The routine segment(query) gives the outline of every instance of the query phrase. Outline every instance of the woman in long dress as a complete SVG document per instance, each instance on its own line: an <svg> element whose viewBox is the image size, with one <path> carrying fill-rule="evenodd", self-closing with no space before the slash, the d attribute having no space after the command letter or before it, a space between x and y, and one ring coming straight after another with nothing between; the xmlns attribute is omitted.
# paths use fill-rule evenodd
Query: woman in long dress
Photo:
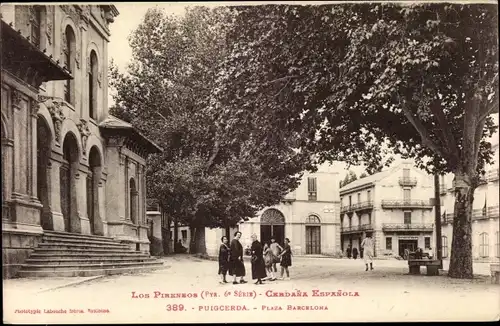
<svg viewBox="0 0 500 326"><path fill-rule="evenodd" d="M219 250L219 269L218 273L222 278L221 283L228 283L226 280L226 275L229 268L229 263L230 249L228 245L228 239L225 235L221 239L221 244Z"/></svg>
<svg viewBox="0 0 500 326"><path fill-rule="evenodd" d="M240 277L240 282L238 282L242 284L247 283L243 278L246 274L245 267L243 261L243 248L239 240L241 237L241 232L237 231L234 235L234 239L231 241L230 248L229 272L230 275L234 276L233 284L238 284L237 280L236 282L237 277Z"/></svg>
<svg viewBox="0 0 500 326"><path fill-rule="evenodd" d="M281 268L281 275L280 279L283 279L284 272L286 271L287 280L288 279L290 279L289 271L288 267L292 266L291 254L290 239L286 238L283 252L280 254L281 260L281 264L280 262Z"/></svg>
<svg viewBox="0 0 500 326"><path fill-rule="evenodd" d="M364 256L363 257L366 267L365 271L368 271L369 267L368 268L368 263L370 266L370 270L373 270L373 242L371 233L367 233L367 234L364 240L362 241L361 246L363 249Z"/></svg>
<svg viewBox="0 0 500 326"><path fill-rule="evenodd" d="M253 241L251 246L251 250L252 256L251 255L252 275L252 279L257 279L256 284L263 284L261 280L267 276L266 271L265 264L263 256L263 248L261 244L257 239L256 233L251 236Z"/></svg>

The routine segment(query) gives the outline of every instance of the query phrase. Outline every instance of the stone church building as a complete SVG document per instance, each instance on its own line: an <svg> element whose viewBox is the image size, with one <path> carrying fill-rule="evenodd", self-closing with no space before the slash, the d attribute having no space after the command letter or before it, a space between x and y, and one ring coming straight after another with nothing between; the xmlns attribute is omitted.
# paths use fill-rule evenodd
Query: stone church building
<svg viewBox="0 0 500 326"><path fill-rule="evenodd" d="M148 227L146 221L145 167L147 155L161 150L129 124L108 114L108 45L110 34L109 27L119 13L113 5L1 5L2 69L1 114L2 156L2 207L3 277L13 277L19 272L26 276L45 276L43 258L50 254L53 259L60 259L67 268L61 270L62 275L94 275L104 271L91 268L93 262L80 260L74 256L86 250L95 257L95 263L114 268L137 267L134 254L149 254ZM118 266L126 257L129 265ZM105 251L109 258L96 257ZM78 267L85 263L85 268Z"/></svg>

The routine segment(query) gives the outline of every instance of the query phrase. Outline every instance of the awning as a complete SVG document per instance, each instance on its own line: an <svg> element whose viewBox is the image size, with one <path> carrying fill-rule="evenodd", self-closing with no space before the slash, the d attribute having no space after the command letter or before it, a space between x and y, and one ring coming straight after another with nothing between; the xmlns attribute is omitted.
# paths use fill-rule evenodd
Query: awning
<svg viewBox="0 0 500 326"><path fill-rule="evenodd" d="M110 116L100 123L99 127L104 137L115 136L120 136L125 137L137 143L146 149L150 153L158 153L163 151L162 149L137 130L137 129L130 124L116 117L110 115Z"/></svg>

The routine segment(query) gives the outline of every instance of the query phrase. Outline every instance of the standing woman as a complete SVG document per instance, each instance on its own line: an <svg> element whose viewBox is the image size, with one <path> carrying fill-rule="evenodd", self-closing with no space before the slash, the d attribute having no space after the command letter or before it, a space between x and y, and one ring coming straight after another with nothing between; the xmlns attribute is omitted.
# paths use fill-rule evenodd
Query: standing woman
<svg viewBox="0 0 500 326"><path fill-rule="evenodd" d="M237 280L236 282L237 277L240 277L240 282L238 282L242 284L247 282L242 278L246 275L245 267L243 261L243 248L239 240L242 234L241 232L237 231L234 235L234 239L231 241L230 248L229 272L229 274L234 277L233 284L238 284Z"/></svg>
<svg viewBox="0 0 500 326"><path fill-rule="evenodd" d="M221 275L222 279L221 283L228 283L226 280L226 275L229 268L230 249L228 245L228 239L225 235L221 239L221 244L219 250L219 269L218 274Z"/></svg>
<svg viewBox="0 0 500 326"><path fill-rule="evenodd" d="M253 233L251 237L253 241L251 247L251 251L252 279L257 279L256 284L263 284L261 279L267 277L266 271L265 264L263 256L263 249L261 243L257 239L257 235Z"/></svg>
<svg viewBox="0 0 500 326"><path fill-rule="evenodd" d="M284 271L286 271L287 278L289 281L290 277L288 267L293 265L292 264L291 257L292 252L291 254L290 240L287 238L285 238L284 250L283 251L280 255L281 259L281 275L280 279L283 279Z"/></svg>
<svg viewBox="0 0 500 326"><path fill-rule="evenodd" d="M369 267L368 266L369 263L370 269L371 270L373 270L373 242L372 235L371 233L367 233L365 239L363 240L361 245L363 249L364 255L364 260L366 267L365 271L368 271Z"/></svg>

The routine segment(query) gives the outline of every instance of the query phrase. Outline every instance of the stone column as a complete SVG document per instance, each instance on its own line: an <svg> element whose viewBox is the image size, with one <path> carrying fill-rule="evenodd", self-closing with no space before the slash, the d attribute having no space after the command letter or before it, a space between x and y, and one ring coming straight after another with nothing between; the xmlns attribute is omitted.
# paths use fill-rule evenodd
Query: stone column
<svg viewBox="0 0 500 326"><path fill-rule="evenodd" d="M51 209L51 214L54 231L65 231L64 218L61 212L60 189L60 172L61 163L58 161L51 158L50 159L48 170L49 201Z"/></svg>
<svg viewBox="0 0 500 326"><path fill-rule="evenodd" d="M101 221L102 233L102 235L109 236L107 224L106 205L106 181L101 179L98 185L99 199L99 213Z"/></svg>
<svg viewBox="0 0 500 326"><path fill-rule="evenodd" d="M113 140L108 146L107 151L107 166L116 168L112 169L108 169L108 173L106 183L106 218L108 222L114 221L115 222L126 220L126 214L125 207L127 206L125 193L126 188L124 182L124 162L120 157L120 147L116 145L117 141Z"/></svg>
<svg viewBox="0 0 500 326"><path fill-rule="evenodd" d="M77 214L79 218L80 229L82 234L91 234L91 229L89 217L89 213L87 210L87 202L89 199L87 195L87 179L89 172L86 172L79 170L75 177L75 184L76 192L77 196L78 208Z"/></svg>

